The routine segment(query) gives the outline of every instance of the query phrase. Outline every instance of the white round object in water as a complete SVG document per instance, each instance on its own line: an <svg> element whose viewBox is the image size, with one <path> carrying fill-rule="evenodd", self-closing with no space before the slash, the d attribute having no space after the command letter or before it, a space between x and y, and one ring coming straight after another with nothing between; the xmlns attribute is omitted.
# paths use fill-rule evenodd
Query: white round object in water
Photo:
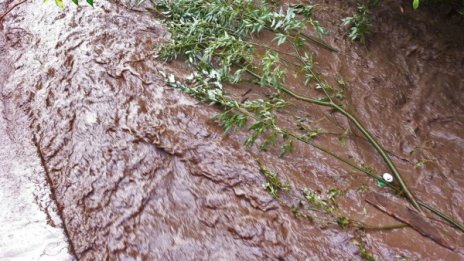
<svg viewBox="0 0 464 261"><path fill-rule="evenodd" d="M384 173L382 176L384 180L388 182L389 183L391 183L393 181L393 177L392 175L388 173Z"/></svg>

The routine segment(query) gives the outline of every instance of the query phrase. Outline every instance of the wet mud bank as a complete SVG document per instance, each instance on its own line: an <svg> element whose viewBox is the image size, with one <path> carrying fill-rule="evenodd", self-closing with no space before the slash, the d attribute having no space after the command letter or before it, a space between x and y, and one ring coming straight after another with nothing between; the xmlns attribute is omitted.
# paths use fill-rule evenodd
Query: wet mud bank
<svg viewBox="0 0 464 261"><path fill-rule="evenodd" d="M9 54L10 48L14 48L14 43L9 41L12 34L0 29L0 167L1 171L0 180L0 260L10 261L31 260L71 260L72 258L68 251L68 245L60 218L55 203L52 199L44 170L32 141L33 135L29 128L29 119L21 108L12 104L9 96L3 92L8 78L14 71L14 63ZM4 11L0 2L0 10Z"/></svg>
<svg viewBox="0 0 464 261"><path fill-rule="evenodd" d="M141 10L131 10L116 3L98 2L95 8L71 6L63 10L38 3L26 3L11 12L2 25L9 71L3 59L1 73L5 80L1 90L9 128L18 133L27 126L31 130L30 144L34 142L43 160L70 245L70 252L79 260L241 259L332 260L359 259L359 250L353 240L361 238L371 252L381 260L400 260L404 258L424 260L461 260L464 255L459 249L462 235L451 242L459 248L453 251L442 247L410 228L370 232L326 226L295 218L291 211L274 200L262 187L264 180L253 157L260 157L272 168L299 186L325 192L331 187L338 187L347 193L339 205L350 216L371 224L380 225L396 221L366 203L359 189L363 185L374 187L374 183L333 159L311 149L300 147L289 157L281 159L271 153L266 154L245 150L241 144L247 134L238 132L227 138L211 119L218 111L165 86L155 71L161 67L176 70L175 65L162 65L153 58L154 49L164 37L163 28L151 15ZM460 78L464 69L463 38L455 32L460 30L460 21L450 20L449 26L430 20L426 11L417 15L400 13L399 1L388 1L377 11L374 32L366 47L347 42L338 30L338 22L346 14L348 3L329 4L319 0L322 9L318 12L321 21L337 21L327 27L335 33L326 40L341 50L339 55L316 51L323 73L339 73L350 85L350 107L393 155L407 182L418 197L456 217L463 217L464 181L460 172L464 169L460 156L464 152L463 111L464 82ZM376 158L372 148L355 133L349 139L345 154L384 170L381 159ZM346 124L336 117L330 119L330 124ZM428 159L420 169L413 166Z"/></svg>
<svg viewBox="0 0 464 261"><path fill-rule="evenodd" d="M2 226L0 230L0 260L71 260L67 249L68 245L62 227L61 220L57 213L55 204L50 197L50 193L43 169L34 147L30 142L30 133L17 133L8 128L8 121L4 117L10 112L5 110L4 105L0 102L0 150L0 165L2 172L0 179L2 186L0 190L0 209L1 207L0 222Z"/></svg>

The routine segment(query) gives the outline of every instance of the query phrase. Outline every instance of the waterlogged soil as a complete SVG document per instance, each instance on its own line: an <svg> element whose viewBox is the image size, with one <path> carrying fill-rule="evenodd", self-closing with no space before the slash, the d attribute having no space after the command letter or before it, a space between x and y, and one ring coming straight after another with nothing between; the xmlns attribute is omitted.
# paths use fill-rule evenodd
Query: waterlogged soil
<svg viewBox="0 0 464 261"><path fill-rule="evenodd" d="M375 227L400 223L366 202L364 191L373 190L389 193L387 188L377 188L376 183L323 153L305 145L297 144L294 152L281 159L274 151L266 153L246 149L241 145L248 135L240 130L226 137L211 118L220 110L200 103L166 86L156 72L160 69L182 73L187 69L178 64L164 64L153 59L154 49L166 36L162 25L142 8L130 8L118 3L98 1L95 8L68 6L64 10L38 2L21 4L1 22L0 46L4 57L0 62L1 95L5 123L11 136L23 137L27 129L30 147L24 146L24 150L33 150L43 169L43 184L48 184L67 237L69 253L77 260L201 260L205 259L218 260L357 260L361 259L360 241L378 260L464 260L463 234L455 232L442 222L432 221L437 228L452 233L447 239L454 251L442 246L411 228L376 230L341 229L333 223L334 218L321 214L312 221L295 217L290 208L272 198L263 188L264 179L254 158L258 158L297 188L307 188L325 194L331 188L337 188L344 193L337 201L341 214ZM318 1L316 15L332 33L325 40L340 50L338 54L314 46L320 72L327 77L342 77L347 83L347 108L357 116L391 154L410 188L418 198L463 222L464 182L463 176L464 124L464 21L443 8L434 7L414 12L401 1L383 1L382 6L374 11L373 31L365 45L350 42L339 27L339 20L356 10L352 1ZM337 137L322 135L317 142L344 156L374 168L378 175L388 170L371 146L353 129L344 146ZM294 102L286 111L308 120L313 125L331 132L343 132L351 126L344 118L329 110ZM282 195L282 201L289 205L298 203L294 196ZM306 89L298 87L295 91L303 93Z"/></svg>

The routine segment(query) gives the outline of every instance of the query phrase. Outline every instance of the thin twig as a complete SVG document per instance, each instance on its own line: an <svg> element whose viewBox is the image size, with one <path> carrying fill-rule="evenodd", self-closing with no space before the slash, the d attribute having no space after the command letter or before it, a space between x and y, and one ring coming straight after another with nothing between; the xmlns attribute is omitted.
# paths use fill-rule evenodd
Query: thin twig
<svg viewBox="0 0 464 261"><path fill-rule="evenodd" d="M387 153L373 136L356 118L356 117L337 104L332 101L326 91L324 90L325 94L330 100L329 105L328 105L342 114L350 120L356 127L368 140L374 147L383 159L399 183L411 204L419 211L421 211L421 207L417 202L415 198L406 185L401 176L395 165ZM302 99L303 97L298 95L292 94L288 92L289 94L298 99L311 102L309 99ZM319 84L323 84L321 80L311 71L313 74L315 79ZM299 53L298 49L294 44L294 48L297 53L300 58L301 56ZM320 104L319 102L315 104Z"/></svg>
<svg viewBox="0 0 464 261"><path fill-rule="evenodd" d="M347 159L341 157L327 149L292 133L286 131L285 134L294 138L319 150L333 157L338 160L376 180L384 182L386 185L395 191L396 194L402 192L401 188L396 187L394 184L386 182L380 177L375 175L370 172ZM432 212L434 214L446 221L450 224L455 227L462 232L464 232L464 225L431 206L421 200L417 200L418 204Z"/></svg>
<svg viewBox="0 0 464 261"><path fill-rule="evenodd" d="M407 224L402 224L404 223L399 224L395 224L382 226L378 226L368 225L363 223L359 225L356 227L361 229L368 230L389 230L408 227L410 226Z"/></svg>

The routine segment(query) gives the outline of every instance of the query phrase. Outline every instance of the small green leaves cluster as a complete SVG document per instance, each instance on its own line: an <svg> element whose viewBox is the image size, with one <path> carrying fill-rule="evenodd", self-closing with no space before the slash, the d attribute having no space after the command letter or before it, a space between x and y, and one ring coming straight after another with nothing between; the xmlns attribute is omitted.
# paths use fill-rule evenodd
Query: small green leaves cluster
<svg viewBox="0 0 464 261"><path fill-rule="evenodd" d="M342 228L348 228L351 224L352 222L348 217L344 216L338 216L336 220L338 225Z"/></svg>
<svg viewBox="0 0 464 261"><path fill-rule="evenodd" d="M296 217L301 216L308 218L314 223L313 215L319 215L320 221L324 221L323 215L326 215L325 222L328 224L336 224L344 229L350 227L355 227L354 224L355 222L349 218L345 216L337 214L338 207L335 201L336 198L342 194L338 189L333 188L328 191L325 196L320 193L315 192L306 188L302 190L304 198L307 204L306 207L300 200L300 204L296 205L292 207L292 211ZM305 208L312 211L306 213L303 211Z"/></svg>
<svg viewBox="0 0 464 261"><path fill-rule="evenodd" d="M359 5L356 13L352 16L342 19L342 26L349 26L348 33L348 38L354 41L359 41L363 43L365 42L365 37L370 31L370 15L369 8L365 5Z"/></svg>
<svg viewBox="0 0 464 261"><path fill-rule="evenodd" d="M374 256L372 254L366 247L365 243L361 240L356 240L355 243L357 245L359 254L361 258L362 258L367 261L374 261L376 260Z"/></svg>
<svg viewBox="0 0 464 261"><path fill-rule="evenodd" d="M65 5L63 0L55 0L55 4L59 7L62 8L64 8ZM88 4L93 7L94 3L94 0L86 0L87 4ZM79 5L79 0L71 0L75 5ZM46 3L47 0L45 0Z"/></svg>
<svg viewBox="0 0 464 261"><path fill-rule="evenodd" d="M322 130L318 128L319 129L312 129L306 122L305 124L305 120L301 118L298 118L296 122L296 124L300 131L304 134L300 137L304 140L309 142L310 141L314 139L321 134Z"/></svg>
<svg viewBox="0 0 464 261"><path fill-rule="evenodd" d="M328 191L327 195L325 197L320 194L313 191L309 189L305 188L303 191L304 196L308 204L313 207L314 210L321 210L327 213L328 214L332 214L336 208L335 199L336 197L340 195L340 191L336 189L332 189Z"/></svg>
<svg viewBox="0 0 464 261"><path fill-rule="evenodd" d="M263 185L264 189L275 198L279 198L281 190L282 191L289 191L291 187L289 181L283 181L279 178L277 173L274 172L265 166L258 160L257 160L260 170L261 174L266 178L266 182Z"/></svg>
<svg viewBox="0 0 464 261"><path fill-rule="evenodd" d="M239 102L226 94L220 80L224 77L221 72L213 69L207 70L206 69L201 72L194 72L188 78L187 84L178 81L173 74L160 73L165 79L168 86L175 88L201 101L214 105L218 105L224 109L222 113L215 117L221 126L228 132L234 129L243 127L249 122L248 129L252 135L245 140L245 145L250 147L255 144L258 138L262 138L258 148L265 151L270 145L276 145L279 136L284 140L288 140L288 135L279 128L276 124L276 118L274 111L287 106L286 102L278 96L265 99L248 100L243 102ZM282 154L289 153L292 149L292 141L282 144Z"/></svg>

